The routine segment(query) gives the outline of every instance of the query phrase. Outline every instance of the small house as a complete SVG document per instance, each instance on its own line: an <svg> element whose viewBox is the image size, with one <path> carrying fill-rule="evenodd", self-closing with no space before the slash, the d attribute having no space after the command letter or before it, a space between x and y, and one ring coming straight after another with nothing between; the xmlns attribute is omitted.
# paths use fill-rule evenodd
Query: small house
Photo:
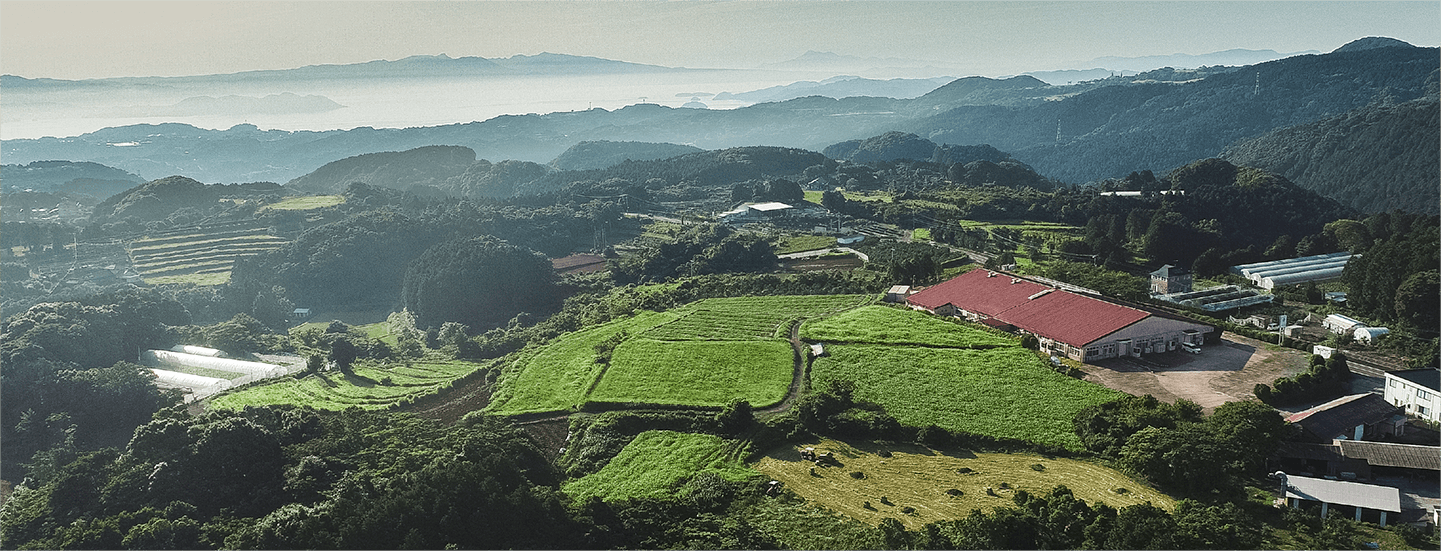
<svg viewBox="0 0 1441 551"><path fill-rule="evenodd" d="M884 301L890 303L899 303L904 302L906 298L910 295L910 286L904 285L894 285L887 292Z"/></svg>
<svg viewBox="0 0 1441 551"><path fill-rule="evenodd" d="M1168 264L1150 273L1150 292L1154 295L1159 295L1179 293L1190 293L1193 289L1193 275L1190 270L1180 267L1172 266Z"/></svg>

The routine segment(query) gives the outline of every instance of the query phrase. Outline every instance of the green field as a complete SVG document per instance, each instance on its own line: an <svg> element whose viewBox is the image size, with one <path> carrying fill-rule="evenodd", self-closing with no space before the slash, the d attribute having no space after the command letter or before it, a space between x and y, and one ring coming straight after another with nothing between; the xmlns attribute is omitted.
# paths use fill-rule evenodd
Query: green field
<svg viewBox="0 0 1441 551"><path fill-rule="evenodd" d="M807 295L803 296L766 296L705 299L673 310L680 318L648 331L645 336L661 340L735 340L766 339L788 336L784 334L790 321L832 314L875 302L878 297L874 295Z"/></svg>
<svg viewBox="0 0 1441 551"><path fill-rule="evenodd" d="M883 344L911 344L960 348L984 348L1020 345L1017 339L1001 334L918 311L878 305L872 305L844 312L830 317L807 320L801 327L800 337L806 341L819 342Z"/></svg>
<svg viewBox="0 0 1441 551"><path fill-rule="evenodd" d="M509 415L525 413L568 410L583 403L605 366L596 362L597 354L595 346L623 330L632 335L674 318L674 313L643 312L631 318L621 319L567 334L543 347L526 349L514 355L497 384L487 411Z"/></svg>
<svg viewBox="0 0 1441 551"><path fill-rule="evenodd" d="M259 210L308 210L328 207L338 205L345 202L345 197L338 195L319 195L315 196L292 197L264 206Z"/></svg>
<svg viewBox="0 0 1441 551"><path fill-rule="evenodd" d="M912 530L931 522L963 518L973 509L989 510L1001 507L1014 507L1013 496L1018 489L1042 496L1058 485L1068 486L1077 498L1092 504L1103 502L1116 508L1148 502L1168 510L1174 508L1175 500L1112 469L1089 462L1027 454L965 453L947 454L908 444L886 445L892 457L881 457L875 445L854 446L833 440L823 440L813 445L817 451L831 451L844 466L819 468L801 459L795 446L786 446L773 450L751 467L784 484L786 488L806 499L873 526L888 517L897 519ZM864 472L864 479L852 478L851 472ZM903 514L902 507L914 507L915 513ZM960 490L959 497L946 493L950 489ZM972 472L961 474L961 468L969 468ZM991 488L996 495L988 495L985 489ZM886 496L889 505L879 500Z"/></svg>
<svg viewBox="0 0 1441 551"><path fill-rule="evenodd" d="M374 410L386 409L399 405L408 399L418 398L447 388L456 380L484 367L485 364L461 361L433 360L422 360L412 362L381 364L370 362L356 363L353 377L333 371L318 375L279 379L272 383L249 387L215 397L210 403L211 408L238 410L248 406L281 405L288 404L303 405L325 410L339 410L351 407Z"/></svg>
<svg viewBox="0 0 1441 551"><path fill-rule="evenodd" d="M617 347L611 366L589 397L589 401L619 403L631 402L676 405L723 406L735 399L743 399L756 407L767 407L783 401L793 377L793 351L788 341L778 339L765 341L663 341L635 337Z"/></svg>
<svg viewBox="0 0 1441 551"><path fill-rule="evenodd" d="M644 432L638 435L600 471L564 484L563 491L582 504L592 496L598 496L610 501L643 498L667 498L673 496L684 481L701 472L713 472L726 479L737 481L756 475L737 458L738 453L734 446L718 436L655 430Z"/></svg>
<svg viewBox="0 0 1441 551"><path fill-rule="evenodd" d="M746 399L759 408L782 401L793 377L794 355L785 339L791 321L840 312L875 302L876 295L814 295L719 298L702 300L661 313L644 312L636 316L569 333L544 346L521 351L509 357L486 411L503 415L571 410L590 402L721 406L738 397ZM624 330L626 338L615 350L609 365L598 363L596 347Z"/></svg>
<svg viewBox="0 0 1441 551"><path fill-rule="evenodd" d="M780 237L775 249L775 254L780 255L816 250L831 247L837 244L836 238L832 236L812 235L792 235Z"/></svg>
<svg viewBox="0 0 1441 551"><path fill-rule="evenodd" d="M139 239L127 245L133 265L147 284L193 283L199 285L220 285L228 282L231 269L237 259L258 255L277 248L286 243L285 239L267 234L267 228L259 226L248 227L230 225L211 230L199 229L191 232Z"/></svg>
<svg viewBox="0 0 1441 551"><path fill-rule="evenodd" d="M917 228L912 231L912 239L918 241L931 241L931 232L929 228Z"/></svg>
<svg viewBox="0 0 1441 551"><path fill-rule="evenodd" d="M1068 377L1048 369L1034 352L1017 346L982 350L855 344L827 347L827 355L816 360L812 367L812 385L819 386L830 380L848 380L855 383L855 398L879 403L900 422L914 426L937 425L947 429L1036 442L1078 450L1082 446L1072 427L1075 414L1085 407L1108 402L1123 396L1121 392Z"/></svg>

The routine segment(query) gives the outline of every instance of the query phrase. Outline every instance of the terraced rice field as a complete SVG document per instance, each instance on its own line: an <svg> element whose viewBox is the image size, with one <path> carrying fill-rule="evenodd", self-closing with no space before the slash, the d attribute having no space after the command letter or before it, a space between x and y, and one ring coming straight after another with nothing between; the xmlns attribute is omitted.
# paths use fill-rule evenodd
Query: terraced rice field
<svg viewBox="0 0 1441 551"><path fill-rule="evenodd" d="M134 266L148 284L183 283L187 282L205 285L225 284L236 259L257 255L277 248L287 242L284 238L268 235L266 227L226 225L213 229L199 229L189 232L180 232L159 237L149 237L132 242L127 247Z"/></svg>
<svg viewBox="0 0 1441 551"><path fill-rule="evenodd" d="M359 363L354 370L356 376L348 376L334 371L319 375L311 375L296 379L282 379L272 383L246 388L215 397L210 403L211 408L238 410L248 406L279 405L288 404L305 405L324 410L340 410L353 407L370 410L384 410L401 404L404 400L417 398L442 390L458 379L486 366L478 363L459 361L422 361L388 364Z"/></svg>

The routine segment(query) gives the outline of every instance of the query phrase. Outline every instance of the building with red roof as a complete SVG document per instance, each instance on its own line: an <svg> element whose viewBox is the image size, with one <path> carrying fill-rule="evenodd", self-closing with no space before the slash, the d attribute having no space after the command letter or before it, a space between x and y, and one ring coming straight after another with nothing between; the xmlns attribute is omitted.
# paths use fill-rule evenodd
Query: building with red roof
<svg viewBox="0 0 1441 551"><path fill-rule="evenodd" d="M1212 327L1179 319L1154 315L1145 311L1043 284L1022 277L991 270L977 269L913 294L906 300L912 307L938 314L961 317L995 326L1005 324L1037 337L1044 351L1082 361L1176 350L1183 344L1200 345Z"/></svg>

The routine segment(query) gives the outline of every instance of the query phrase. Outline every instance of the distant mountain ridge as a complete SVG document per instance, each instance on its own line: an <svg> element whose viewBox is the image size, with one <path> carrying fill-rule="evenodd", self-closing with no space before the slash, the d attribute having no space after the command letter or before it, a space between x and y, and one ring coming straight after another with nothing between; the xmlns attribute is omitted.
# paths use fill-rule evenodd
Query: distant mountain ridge
<svg viewBox="0 0 1441 551"><path fill-rule="evenodd" d="M120 77L100 79L70 80L41 78L35 79L12 75L0 75L0 86L30 88L85 85L92 86L110 83L224 82L251 79L267 79L288 78L311 79L437 78L459 76L507 76L553 74L575 75L584 74L620 74L683 71L687 69L618 61L588 56L542 53L534 55L519 55L503 58L466 57L452 58L444 54L411 56L396 60L378 60L360 63L311 65L296 68L247 71L232 73L167 77Z"/></svg>
<svg viewBox="0 0 1441 551"><path fill-rule="evenodd" d="M1173 71L1164 78L1120 77L1074 86L1052 86L1032 77L959 79L913 100L866 97L838 99L814 96L729 110L675 109L650 104L543 115L504 116L473 123L401 129L358 128L346 131L314 132L262 131L252 128L212 131L184 125L143 125L107 129L71 139L5 140L4 158L19 161L70 158L96 161L140 174L185 174L203 181L290 180L337 159L378 151L400 151L436 144L469 147L481 158L547 163L579 142L600 140L692 144L708 151L757 144L816 150L836 143L898 131L946 144L991 144L1047 177L1072 184L1116 177L1138 170L1163 171L1220 154L1225 147L1278 128L1312 122L1363 107L1383 93L1399 104L1424 96L1439 69L1437 49L1406 46L1306 55L1212 73ZM219 139L235 147L196 146Z"/></svg>
<svg viewBox="0 0 1441 551"><path fill-rule="evenodd" d="M864 96L909 99L921 96L953 80L950 76L925 79L893 79L881 80L850 76L840 76L820 81L799 81L791 84L738 93L723 92L716 95L714 100L740 100L754 103L782 101L809 96L821 96L839 99L849 97Z"/></svg>

